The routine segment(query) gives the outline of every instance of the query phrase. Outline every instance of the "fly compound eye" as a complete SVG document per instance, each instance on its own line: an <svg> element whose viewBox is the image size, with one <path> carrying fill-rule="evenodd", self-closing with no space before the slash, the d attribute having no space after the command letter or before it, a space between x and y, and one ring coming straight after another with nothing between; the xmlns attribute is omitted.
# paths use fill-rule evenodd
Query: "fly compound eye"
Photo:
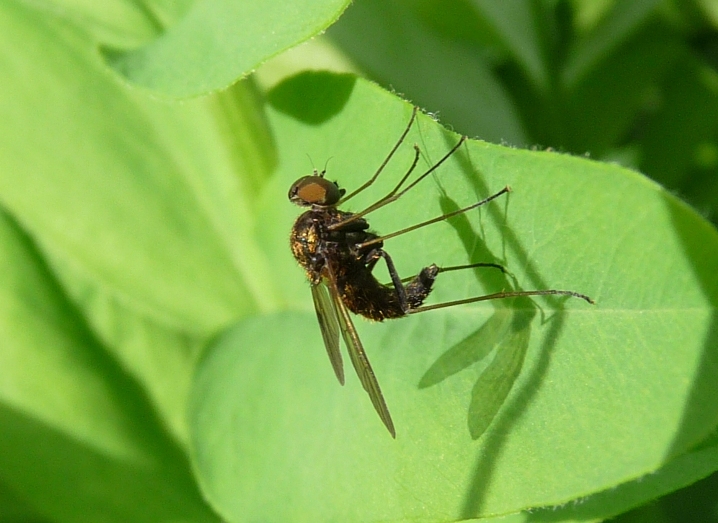
<svg viewBox="0 0 718 523"><path fill-rule="evenodd" d="M310 175L301 178L292 185L288 195L290 201L301 206L309 206L313 205L328 206L336 204L344 193L335 183L327 180L320 176L314 175Z"/></svg>

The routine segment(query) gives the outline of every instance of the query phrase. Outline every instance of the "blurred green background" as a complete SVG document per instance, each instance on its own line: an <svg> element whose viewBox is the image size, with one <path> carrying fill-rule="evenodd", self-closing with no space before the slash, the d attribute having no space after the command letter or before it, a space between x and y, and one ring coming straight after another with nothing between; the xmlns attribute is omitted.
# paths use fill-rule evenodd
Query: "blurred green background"
<svg viewBox="0 0 718 523"><path fill-rule="evenodd" d="M35 135L48 135L47 143L26 143L17 166L27 158L55 165L61 157L80 201L88 187L76 166L107 160L107 174L119 187L105 186L97 207L111 217L102 195L127 205L117 209L118 219L134 216L143 235L126 234L130 239L145 238L147 252L163 251L170 261L140 258L136 265L158 269L112 287L92 286L108 281L74 274L75 267L60 264L64 246L35 240L32 213L22 216L15 208L41 206L33 190L43 186L42 171L18 205L7 190L2 196L9 229L27 231L12 239L24 248L13 265L34 274L29 260L39 260L37 294L22 292L31 314L43 309L37 303L55 303L62 325L82 325L67 336L85 342L79 355L88 359L87 376L96 376L98 353L107 368L104 374L139 375L132 399L139 405L165 406L169 418L149 424L133 410L98 408L141 441L166 445L178 470L152 467L146 483L172 495L174 483L188 507L197 507L196 520L215 521L195 486L183 437L185 397L201 347L218 327L242 315L278 307L270 293L247 284L246 295L225 285L237 268L227 262L226 275L216 267L229 257L223 250L215 254L214 224L191 222L195 194L217 196L202 210L233 209L226 223L252 224L253 200L272 170L271 132L262 119L262 96L282 79L306 68L351 71L373 80L436 115L443 124L469 136L520 148L551 149L628 166L649 175L718 224L718 0L356 0L335 23L332 17L316 20L307 33L316 34L328 26L326 33L272 58L235 86L199 99L176 104L123 83L109 67L127 74L114 57L152 41L180 23L196 4L189 0L83 2L76 0L0 0L2 9L33 12L22 26L5 27L7 48L0 58L0 70L26 82L1 109L33 116L23 121ZM627 522L718 522L718 474L616 519ZM0 483L0 522L27 522L34 504ZM106 505L145 512L149 522L154 513L88 473L88 492L108 490ZM162 322L155 313L167 303L148 305L147 297L166 297L190 318L207 314L206 324ZM57 202L64 202L87 228L87 237L107 235L106 223L92 223L100 212L80 206L58 191ZM256 175L245 188L232 186L238 167L225 157L225 149L240 149L250 157L242 172ZM94 384L64 352L69 384L87 384L87 396L95 396ZM16 470L41 477L56 462L82 460L58 452L37 471L16 462ZM186 178L186 186L167 182L160 171L170 164ZM142 213L168 201L177 203L156 220L144 219ZM5 136L23 143L23 127L6 118ZM224 236L247 260L249 249L232 229ZM202 172L220 173L217 193L203 186ZM209 55L203 61L225 69L234 58ZM113 246L124 263L143 248L128 252L120 240ZM166 232L186 232L184 219L194 224L195 236L176 239ZM82 96L83 102L65 128L59 125ZM147 185L157 173L156 200L147 198ZM124 387L111 392L121 407L128 401ZM195 259L181 251L188 242L204 255ZM202 273L208 284L185 277L184 269ZM45 112L54 118L52 127L37 130ZM11 31L45 37L34 41L17 39ZM55 28L54 19L70 23L78 32ZM96 136L108 139L106 149L93 150ZM129 290L141 289L114 302L116 289ZM208 2L219 13L234 2ZM55 331L50 332L38 345L53 346ZM144 493L150 490L131 476L128 482ZM17 446L34 451L19 432ZM201 76L206 71L179 71L181 76ZM61 389L55 381L48 397L53 400ZM126 171L136 175L137 188L126 180ZM118 474L98 466L98 477ZM40 386L48 387L44 375L35 373ZM91 301L100 287L99 307ZM158 503L160 513L174 503ZM68 424L77 429L74 417L67 416ZM145 161L157 155L157 167ZM13 185L13 171L3 178ZM134 196L122 200L122 189ZM115 275L130 266L119 264ZM219 303L215 312L205 305ZM187 512L180 503L173 510ZM113 323L118 316L128 324ZM63 489L68 478L59 477Z"/></svg>

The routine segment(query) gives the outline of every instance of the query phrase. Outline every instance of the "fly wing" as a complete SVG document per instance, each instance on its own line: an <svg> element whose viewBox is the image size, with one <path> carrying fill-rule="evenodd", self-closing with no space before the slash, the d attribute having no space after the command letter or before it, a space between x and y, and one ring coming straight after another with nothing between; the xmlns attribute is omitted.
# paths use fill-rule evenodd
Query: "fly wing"
<svg viewBox="0 0 718 523"><path fill-rule="evenodd" d="M328 272L327 285L332 299L341 331L352 363L364 388L367 392L376 410L392 437L396 437L395 428L377 380L365 352L350 315L340 296L331 270L327 266Z"/></svg>
<svg viewBox="0 0 718 523"><path fill-rule="evenodd" d="M331 363L337 378L341 385L345 384L342 358L339 348L339 333L340 329L338 321L338 313L335 305L329 294L326 284L323 281L318 284L311 286L312 295L317 316L326 349Z"/></svg>

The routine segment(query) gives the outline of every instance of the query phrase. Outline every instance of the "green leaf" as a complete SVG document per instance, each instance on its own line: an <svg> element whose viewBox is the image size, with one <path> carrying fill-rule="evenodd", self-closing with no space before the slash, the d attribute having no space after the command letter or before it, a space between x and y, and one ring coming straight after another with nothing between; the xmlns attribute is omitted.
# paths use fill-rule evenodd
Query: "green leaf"
<svg viewBox="0 0 718 523"><path fill-rule="evenodd" d="M477 47L469 48L462 42L452 41L423 24L411 8L400 3L377 0L364 0L353 5L336 25L331 27L327 34L342 46L354 61L399 92L407 93L415 104L432 109L438 113L443 121L450 122L461 132L497 142L505 141L515 145L526 144L528 140L516 107L499 82L483 52ZM473 14L472 21L483 21L469 8L469 14ZM443 12L448 7L442 3L438 8Z"/></svg>
<svg viewBox="0 0 718 523"><path fill-rule="evenodd" d="M67 522L99 520L108 522L186 520L213 522L216 518L203 502L194 483L186 457L167 435L138 384L111 359L86 326L77 310L66 298L31 242L7 216L2 214L0 220L0 327L4 347L0 354L0 448L0 484L5 485L38 513L54 521Z"/></svg>
<svg viewBox="0 0 718 523"><path fill-rule="evenodd" d="M3 88L0 94L0 119L11 124L1 130L4 148L0 160L0 200L45 249L131 309L168 326L204 335L248 312L268 307L275 299L271 288L259 282L268 281L261 253L244 232L252 227L254 200L273 161L271 143L251 85L242 84L220 96L178 104L157 101L119 84L108 74L92 43L79 30L12 2L1 6L0 37L3 42Z"/></svg>
<svg viewBox="0 0 718 523"><path fill-rule="evenodd" d="M17 521L27 521L41 523L45 522L27 503L22 500L4 484L0 483L0 521L14 522Z"/></svg>
<svg viewBox="0 0 718 523"><path fill-rule="evenodd" d="M195 0L106 0L102 2L79 2L75 0L33 0L32 5L51 16L60 16L82 27L95 41L114 48L132 48L145 44L160 34L163 28L172 24L185 13Z"/></svg>
<svg viewBox="0 0 718 523"><path fill-rule="evenodd" d="M681 59L665 80L665 100L651 120L647 122L645 132L641 140L641 167L662 183L679 189L700 207L711 207L714 213L718 206L718 191L713 187L718 169L718 160L709 151L718 149L718 77L715 70L697 60L694 56L682 54ZM713 158L701 166L701 149L707 149ZM671 144L668 149L664 144Z"/></svg>
<svg viewBox="0 0 718 523"><path fill-rule="evenodd" d="M718 466L718 449L714 444L685 454L671 461L664 467L658 471L612 489L581 500L582 502L555 509L537 511L527 519L532 522L548 522L585 521L597 518L601 520L641 505L650 499L654 499L695 482L697 478L702 478L715 471Z"/></svg>
<svg viewBox="0 0 718 523"><path fill-rule="evenodd" d="M91 328L106 349L142 386L165 426L179 444L186 448L188 443L188 431L186 415L186 405L197 361L202 350L207 341L207 336L198 335L191 326L181 329L174 328L145 315L122 301L116 294L100 285L85 273L63 262L62 256L57 253L49 253L53 271L72 300L82 312Z"/></svg>
<svg viewBox="0 0 718 523"><path fill-rule="evenodd" d="M308 0L289 2L278 0L265 0L261 2L223 0L211 2L196 1L185 17L160 37L144 47L128 52L105 51L110 64L120 73L136 84L173 97L187 97L206 93L226 87L251 72L268 59L291 47L320 33L338 18L348 4L349 0Z"/></svg>
<svg viewBox="0 0 718 523"><path fill-rule="evenodd" d="M540 31L542 20L538 13L539 9L534 6L530 0L512 0L507 2L497 3L490 0L474 0L474 5L477 13L484 18L487 25L491 26L503 45L511 54L532 81L535 87L540 91L546 90L549 86L548 66L543 52Z"/></svg>
<svg viewBox="0 0 718 523"><path fill-rule="evenodd" d="M628 39L603 61L593 66L566 94L566 106L562 115L565 128L562 143L566 148L577 153L588 151L599 158L607 149L620 142L635 126L636 115L645 107L650 96L655 93L656 85L685 52L683 43L665 27L658 24L644 26Z"/></svg>
<svg viewBox="0 0 718 523"><path fill-rule="evenodd" d="M370 215L372 226L384 234L441 214L448 205L460 208L510 185L510 195L458 220L425 228L385 242L401 276L409 276L431 262L446 266L479 261L499 262L512 273L505 276L489 269L441 274L431 301L438 302L507 289L567 289L586 293L597 301L595 306L576 299L535 298L529 306L516 302L478 304L440 310L384 324L356 323L397 427L397 440L390 438L357 380L350 377L344 390L338 386L326 358L306 282L290 255L285 238L298 212L286 202L286 187L308 170L306 153L320 166L330 158L326 176L351 190L367 179L386 156L409 119L411 107L363 80L348 83L321 119L314 109L288 111L282 102L322 84L322 75L303 74L273 92L269 114L280 154L276 177L267 185L259 208L268 223L256 230L276 275L294 312L248 318L217 339L200 366L191 402L191 437L198 476L206 497L226 520L387 521L443 521L512 514L531 507L550 506L605 492L598 519L624 505L614 488L635 481L634 504L703 477L707 470L681 466L681 459L714 430L718 422L716 300L718 293L718 235L714 228L664 190L633 171L559 154L522 151L471 141L436 172L399 201ZM422 115L378 182L345 207L358 211L390 190L411 162L413 142L423 150L419 169L427 169L459 139ZM495 315L498 307L507 307L523 320L502 334L491 358L486 348L461 345ZM635 480L663 470L661 489ZM483 399L477 383L486 383L483 400L498 407L475 414ZM471 435L490 419L491 423L477 441Z"/></svg>
<svg viewBox="0 0 718 523"><path fill-rule="evenodd" d="M580 81L596 67L597 63L607 58L634 33L657 8L660 0L635 0L631 2L614 2L611 10L605 14L600 23L593 27L590 33L578 40L571 54L562 74L563 85L570 88Z"/></svg>

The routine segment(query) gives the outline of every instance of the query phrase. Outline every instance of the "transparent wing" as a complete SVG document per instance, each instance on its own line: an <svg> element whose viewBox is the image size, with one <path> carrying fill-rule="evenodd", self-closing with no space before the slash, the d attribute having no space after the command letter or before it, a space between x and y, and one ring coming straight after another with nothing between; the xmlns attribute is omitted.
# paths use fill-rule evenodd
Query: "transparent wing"
<svg viewBox="0 0 718 523"><path fill-rule="evenodd" d="M325 283L323 282L311 286L312 295L317 316L324 342L328 355L336 376L341 385L345 384L342 358L339 348L339 332L338 313Z"/></svg>
<svg viewBox="0 0 718 523"><path fill-rule="evenodd" d="M396 437L395 428L377 380L363 348L350 315L339 294L331 269L327 265L328 278L325 278L332 299L341 331L352 363L364 388L367 392L376 410L392 437Z"/></svg>

